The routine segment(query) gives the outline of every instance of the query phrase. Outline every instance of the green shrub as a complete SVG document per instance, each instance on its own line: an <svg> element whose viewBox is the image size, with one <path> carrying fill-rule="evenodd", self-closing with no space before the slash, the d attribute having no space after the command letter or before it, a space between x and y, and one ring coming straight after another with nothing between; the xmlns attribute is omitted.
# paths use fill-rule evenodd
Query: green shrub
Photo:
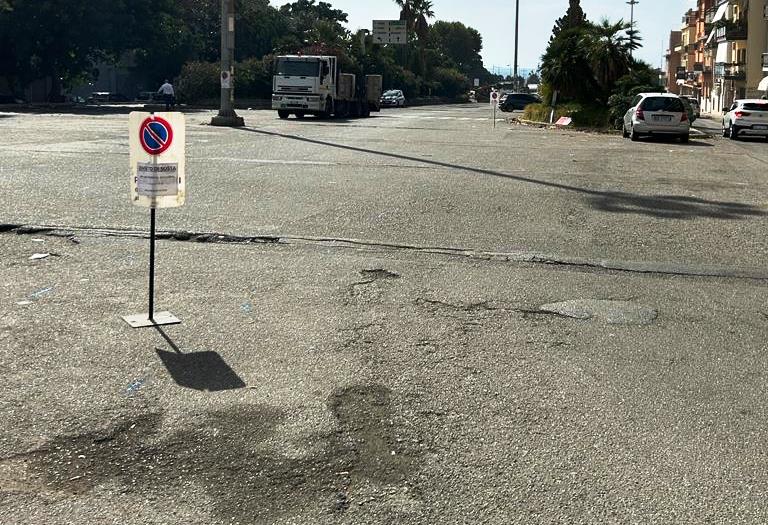
<svg viewBox="0 0 768 525"><path fill-rule="evenodd" d="M452 98L468 91L471 85L468 78L458 70L450 68L441 68L439 67L434 69L432 77L436 85L432 95L451 97Z"/></svg>
<svg viewBox="0 0 768 525"><path fill-rule="evenodd" d="M219 65L215 63L199 62L190 62L183 66L177 82L177 97L181 102L192 103L207 99L216 99L220 94Z"/></svg>
<svg viewBox="0 0 768 525"><path fill-rule="evenodd" d="M583 105L576 103L567 103L556 106L553 121L557 120L561 117L571 117L575 127L594 128L602 129L608 126L608 109L601 106ZM551 107L545 104L531 104L525 107L523 118L527 120L549 123L551 111Z"/></svg>

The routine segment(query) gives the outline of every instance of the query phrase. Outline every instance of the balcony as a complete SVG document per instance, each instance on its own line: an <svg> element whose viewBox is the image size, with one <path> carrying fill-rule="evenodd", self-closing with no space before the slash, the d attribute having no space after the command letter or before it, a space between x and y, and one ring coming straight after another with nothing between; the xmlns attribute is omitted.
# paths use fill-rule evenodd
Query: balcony
<svg viewBox="0 0 768 525"><path fill-rule="evenodd" d="M730 63L725 65L722 71L722 75L723 79L728 80L746 80L745 64L739 63Z"/></svg>
<svg viewBox="0 0 768 525"><path fill-rule="evenodd" d="M716 28L715 35L715 40L719 42L745 40L747 39L747 27L746 23L726 23L726 24Z"/></svg>

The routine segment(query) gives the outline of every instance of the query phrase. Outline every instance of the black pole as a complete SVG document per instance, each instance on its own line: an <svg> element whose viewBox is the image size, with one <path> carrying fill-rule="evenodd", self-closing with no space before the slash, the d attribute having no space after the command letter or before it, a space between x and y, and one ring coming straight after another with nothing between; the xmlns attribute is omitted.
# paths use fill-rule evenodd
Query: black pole
<svg viewBox="0 0 768 525"><path fill-rule="evenodd" d="M156 210L153 206L150 210L150 257L149 266L150 264L149 273L149 296L148 319L154 323L154 280L155 258L155 236L156 214Z"/></svg>
<svg viewBox="0 0 768 525"><path fill-rule="evenodd" d="M519 29L519 0L516 0L515 30L515 37L514 60L514 69L513 80L515 84L515 90L520 92L520 88L517 86L518 68L518 49L519 35L518 37Z"/></svg>

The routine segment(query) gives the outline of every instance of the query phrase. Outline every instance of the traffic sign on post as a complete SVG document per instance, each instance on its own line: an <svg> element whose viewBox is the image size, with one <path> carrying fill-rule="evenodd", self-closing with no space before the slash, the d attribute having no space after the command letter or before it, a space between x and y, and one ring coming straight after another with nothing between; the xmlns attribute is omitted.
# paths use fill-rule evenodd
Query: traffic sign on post
<svg viewBox="0 0 768 525"><path fill-rule="evenodd" d="M184 115L180 113L156 113L132 112L129 117L130 134L129 138L131 173L131 201L138 206L152 208L166 208L183 206L186 196L185 173L185 126Z"/></svg>
<svg viewBox="0 0 768 525"><path fill-rule="evenodd" d="M179 319L169 312L154 312L154 289L156 209L183 206L186 195L185 172L185 121L182 113L155 113L133 112L129 116L129 137L131 180L131 200L134 205L150 208L149 299L148 312L122 317L131 327L137 328L181 323Z"/></svg>

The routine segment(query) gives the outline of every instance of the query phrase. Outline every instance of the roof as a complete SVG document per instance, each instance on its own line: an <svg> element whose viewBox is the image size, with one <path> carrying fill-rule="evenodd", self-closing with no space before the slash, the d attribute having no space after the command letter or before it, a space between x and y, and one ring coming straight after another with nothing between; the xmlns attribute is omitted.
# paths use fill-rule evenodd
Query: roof
<svg viewBox="0 0 768 525"><path fill-rule="evenodd" d="M740 103L751 103L768 104L768 100L764 99L738 99L733 102Z"/></svg>
<svg viewBox="0 0 768 525"><path fill-rule="evenodd" d="M674 98L678 98L680 97L676 94L672 93L650 92L646 92L642 93L638 93L637 95L644 96L644 97L649 96L663 97Z"/></svg>

